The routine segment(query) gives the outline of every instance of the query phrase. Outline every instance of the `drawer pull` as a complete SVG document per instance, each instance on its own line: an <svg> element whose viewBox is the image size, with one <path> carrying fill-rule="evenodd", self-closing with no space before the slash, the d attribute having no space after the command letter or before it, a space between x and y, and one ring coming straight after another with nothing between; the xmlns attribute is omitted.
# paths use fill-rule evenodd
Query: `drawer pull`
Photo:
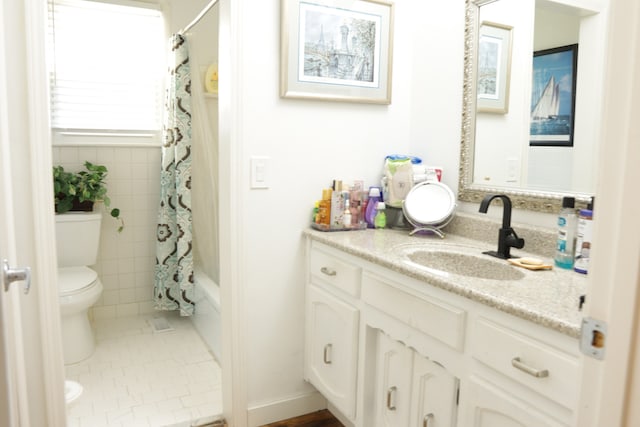
<svg viewBox="0 0 640 427"><path fill-rule="evenodd" d="M388 410L392 411L396 411L395 400L395 395L397 390L397 386L393 386L388 389L387 394L387 400L386 405ZM392 402L393 399L393 404Z"/></svg>
<svg viewBox="0 0 640 427"><path fill-rule="evenodd" d="M323 267L319 270L324 274L330 276L336 276L337 274L338 273L334 270L327 267Z"/></svg>
<svg viewBox="0 0 640 427"><path fill-rule="evenodd" d="M332 364L331 357L332 344L326 344L324 347L323 360L325 364Z"/></svg>
<svg viewBox="0 0 640 427"><path fill-rule="evenodd" d="M423 419L423 427L430 427L431 423L434 419L434 414L432 413L428 413Z"/></svg>
<svg viewBox="0 0 640 427"><path fill-rule="evenodd" d="M549 371L546 369L539 370L529 366L525 364L521 361L519 357L512 358L512 366L528 374L537 378L544 378L549 376Z"/></svg>

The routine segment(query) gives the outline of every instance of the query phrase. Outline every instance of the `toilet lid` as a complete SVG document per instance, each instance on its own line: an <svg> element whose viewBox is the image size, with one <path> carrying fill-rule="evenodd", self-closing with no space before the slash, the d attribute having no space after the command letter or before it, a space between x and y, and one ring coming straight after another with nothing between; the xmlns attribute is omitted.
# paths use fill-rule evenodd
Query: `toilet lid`
<svg viewBox="0 0 640 427"><path fill-rule="evenodd" d="M67 295L76 293L90 287L95 282L98 277L96 272L87 267L83 266L84 267L76 267L58 268L58 275L59 295Z"/></svg>

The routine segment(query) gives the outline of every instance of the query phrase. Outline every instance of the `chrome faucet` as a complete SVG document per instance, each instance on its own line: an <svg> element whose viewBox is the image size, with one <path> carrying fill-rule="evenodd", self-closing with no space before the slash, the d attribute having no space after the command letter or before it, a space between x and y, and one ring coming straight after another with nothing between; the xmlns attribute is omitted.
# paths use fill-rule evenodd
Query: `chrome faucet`
<svg viewBox="0 0 640 427"><path fill-rule="evenodd" d="M498 198L502 199L503 209L502 226L499 230L498 251L487 251L483 253L500 258L505 259L511 258L510 251L511 246L521 250L524 246L524 239L519 238L511 226L511 214L512 206L511 201L507 195L490 195L485 196L480 205L479 212L482 213L487 213L489 205L493 199Z"/></svg>

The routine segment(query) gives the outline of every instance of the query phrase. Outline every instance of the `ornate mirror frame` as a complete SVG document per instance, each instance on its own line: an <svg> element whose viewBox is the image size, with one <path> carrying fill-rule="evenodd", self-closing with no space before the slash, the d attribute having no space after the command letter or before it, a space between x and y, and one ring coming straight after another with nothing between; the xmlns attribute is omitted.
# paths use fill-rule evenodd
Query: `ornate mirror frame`
<svg viewBox="0 0 640 427"><path fill-rule="evenodd" d="M477 66L476 55L478 43L479 7L497 0L465 0L464 68L463 87L463 96L459 174L458 200L466 202L479 203L488 194L507 194L511 200L513 207L538 212L557 213L561 208L562 197L569 195L576 197L577 207L583 207L591 199L591 194L562 193L502 187L479 186L473 183L476 101L476 70Z"/></svg>

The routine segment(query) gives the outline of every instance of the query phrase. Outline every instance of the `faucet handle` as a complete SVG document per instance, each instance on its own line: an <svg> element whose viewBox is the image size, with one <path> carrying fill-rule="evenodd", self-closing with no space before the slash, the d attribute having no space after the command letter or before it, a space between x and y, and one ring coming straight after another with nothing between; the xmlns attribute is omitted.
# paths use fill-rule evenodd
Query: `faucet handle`
<svg viewBox="0 0 640 427"><path fill-rule="evenodd" d="M509 232L509 233L506 237L506 242L508 246L513 247L518 249L522 249L524 246L525 242L523 238L519 238L514 229L510 227Z"/></svg>

